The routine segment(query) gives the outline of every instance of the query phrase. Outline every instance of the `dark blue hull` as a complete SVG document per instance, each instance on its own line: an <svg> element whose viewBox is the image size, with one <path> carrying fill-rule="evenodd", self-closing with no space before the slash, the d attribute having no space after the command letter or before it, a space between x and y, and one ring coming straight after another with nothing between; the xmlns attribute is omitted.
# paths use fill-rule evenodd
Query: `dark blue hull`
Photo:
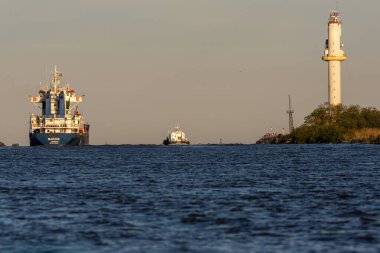
<svg viewBox="0 0 380 253"><path fill-rule="evenodd" d="M29 134L30 142L30 146L46 145L53 146L71 146L88 145L89 143L89 136L88 132L86 133L81 134L75 133L57 133L53 134L43 133L31 133Z"/></svg>

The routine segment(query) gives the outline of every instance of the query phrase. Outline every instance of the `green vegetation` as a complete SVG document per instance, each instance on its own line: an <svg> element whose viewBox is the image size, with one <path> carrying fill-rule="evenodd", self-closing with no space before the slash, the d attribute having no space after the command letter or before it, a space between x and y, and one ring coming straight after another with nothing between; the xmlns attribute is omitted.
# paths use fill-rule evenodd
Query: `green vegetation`
<svg viewBox="0 0 380 253"><path fill-rule="evenodd" d="M292 143L376 143L380 143L380 111L373 107L364 108L357 105L347 106L337 105L339 106L332 106L325 104L320 106L307 116L303 125L295 129L286 139L290 139Z"/></svg>

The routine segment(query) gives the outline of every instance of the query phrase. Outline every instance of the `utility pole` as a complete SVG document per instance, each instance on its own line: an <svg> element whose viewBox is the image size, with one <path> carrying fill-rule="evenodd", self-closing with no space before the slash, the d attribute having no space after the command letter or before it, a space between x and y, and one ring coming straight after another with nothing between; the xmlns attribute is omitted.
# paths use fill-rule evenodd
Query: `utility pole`
<svg viewBox="0 0 380 253"><path fill-rule="evenodd" d="M294 131L293 116L294 110L292 108L291 97L289 94L288 98L289 96L289 109L287 110L287 114L289 114L289 133L292 133Z"/></svg>

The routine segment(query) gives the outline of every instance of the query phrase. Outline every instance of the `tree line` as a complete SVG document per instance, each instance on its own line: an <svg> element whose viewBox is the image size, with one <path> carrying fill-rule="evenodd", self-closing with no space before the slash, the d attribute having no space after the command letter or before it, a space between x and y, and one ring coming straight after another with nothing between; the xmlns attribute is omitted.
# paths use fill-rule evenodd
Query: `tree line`
<svg viewBox="0 0 380 253"><path fill-rule="evenodd" d="M333 106L328 104L324 104L316 108L312 113L305 117L304 124L297 128L289 135L284 137L283 142L302 143L353 143L357 142L364 143L380 143L380 111L372 107L361 107L358 105L345 106L341 105Z"/></svg>

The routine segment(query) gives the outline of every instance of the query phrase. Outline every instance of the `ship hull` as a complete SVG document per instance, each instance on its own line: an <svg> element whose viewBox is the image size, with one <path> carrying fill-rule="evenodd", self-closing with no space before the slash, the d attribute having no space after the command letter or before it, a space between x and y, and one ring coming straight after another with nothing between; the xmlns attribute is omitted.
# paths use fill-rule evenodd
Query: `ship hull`
<svg viewBox="0 0 380 253"><path fill-rule="evenodd" d="M186 142L182 142L184 143L171 143L165 144L163 145L172 146L183 146L190 145L189 141L188 143Z"/></svg>
<svg viewBox="0 0 380 253"><path fill-rule="evenodd" d="M163 141L163 145L189 145L190 143L190 141L185 141L171 142L168 138Z"/></svg>
<svg viewBox="0 0 380 253"><path fill-rule="evenodd" d="M89 132L81 134L75 133L57 133L53 134L43 133L30 133L29 136L30 142L30 146L43 146L41 145L48 146L73 146L88 145L89 143Z"/></svg>

